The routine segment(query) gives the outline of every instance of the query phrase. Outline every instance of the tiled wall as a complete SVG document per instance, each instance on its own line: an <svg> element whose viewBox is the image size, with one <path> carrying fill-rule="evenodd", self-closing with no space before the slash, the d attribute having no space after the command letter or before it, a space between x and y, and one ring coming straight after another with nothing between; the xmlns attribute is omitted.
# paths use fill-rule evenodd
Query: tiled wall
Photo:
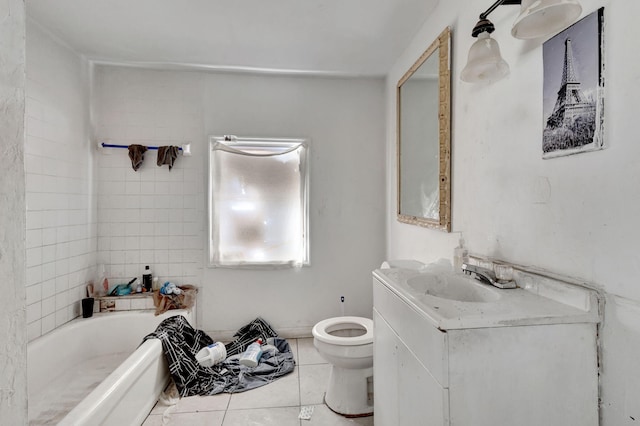
<svg viewBox="0 0 640 426"><path fill-rule="evenodd" d="M80 315L80 299L84 297L86 284L94 274L96 246L96 218L89 122L89 74L87 62L66 47L56 42L33 23L28 23L27 32L26 135L25 150L26 188L26 267L27 334L30 341Z"/></svg>
<svg viewBox="0 0 640 426"><path fill-rule="evenodd" d="M97 156L98 180L98 263L103 263L112 284L126 282L135 277L141 278L145 265L149 265L154 275L159 277L160 283L169 280L178 284L200 284L202 275L204 236L204 178L203 174L204 136L202 120L201 77L198 73L179 73L104 66L95 69L96 140L113 144L140 144L148 146L177 145L192 142L193 157L179 156L172 170L156 165L157 151L146 151L142 165L136 172L132 168L127 149L106 148L99 151Z"/></svg>

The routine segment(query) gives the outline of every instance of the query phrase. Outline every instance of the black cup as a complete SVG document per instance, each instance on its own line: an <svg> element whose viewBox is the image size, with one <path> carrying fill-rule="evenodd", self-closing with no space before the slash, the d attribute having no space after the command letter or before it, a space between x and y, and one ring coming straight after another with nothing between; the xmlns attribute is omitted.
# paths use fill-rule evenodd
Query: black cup
<svg viewBox="0 0 640 426"><path fill-rule="evenodd" d="M90 297L91 298L86 298L82 299L82 314L83 318L88 318L92 316L93 315L94 303L94 298Z"/></svg>

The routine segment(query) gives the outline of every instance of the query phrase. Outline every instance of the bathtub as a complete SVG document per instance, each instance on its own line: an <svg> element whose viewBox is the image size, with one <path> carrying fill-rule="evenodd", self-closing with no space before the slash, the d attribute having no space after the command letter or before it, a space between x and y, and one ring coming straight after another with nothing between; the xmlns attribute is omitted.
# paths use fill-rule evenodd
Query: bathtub
<svg viewBox="0 0 640 426"><path fill-rule="evenodd" d="M154 330L163 319L173 315L183 315L194 325L195 313L184 310L172 310L155 317L153 311L134 311L99 313L90 318L79 318L29 343L27 352L29 425L138 425L142 424L168 382L169 376L160 341L152 338L141 345L142 338Z"/></svg>

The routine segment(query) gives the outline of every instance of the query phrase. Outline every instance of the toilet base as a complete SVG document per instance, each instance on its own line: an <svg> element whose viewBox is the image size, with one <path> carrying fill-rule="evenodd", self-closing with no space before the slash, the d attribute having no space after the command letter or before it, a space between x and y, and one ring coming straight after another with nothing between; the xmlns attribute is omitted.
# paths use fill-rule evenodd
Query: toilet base
<svg viewBox="0 0 640 426"><path fill-rule="evenodd" d="M333 411L346 417L361 417L373 415L373 368L357 369L349 369L333 366L331 370L328 387L325 396L325 404Z"/></svg>

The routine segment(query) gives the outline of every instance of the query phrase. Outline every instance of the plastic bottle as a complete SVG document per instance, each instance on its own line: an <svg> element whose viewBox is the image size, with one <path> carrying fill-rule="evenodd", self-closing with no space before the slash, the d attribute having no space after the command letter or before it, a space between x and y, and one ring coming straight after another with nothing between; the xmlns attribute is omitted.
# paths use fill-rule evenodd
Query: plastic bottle
<svg viewBox="0 0 640 426"><path fill-rule="evenodd" d="M99 287L100 288L96 289L98 295L105 295L105 296L109 294L109 282L106 273L105 265L104 264L100 264L98 268L99 270L99 276L98 285Z"/></svg>
<svg viewBox="0 0 640 426"><path fill-rule="evenodd" d="M201 366L210 367L223 361L226 359L226 348L222 342L216 342L201 349L196 355L196 359Z"/></svg>
<svg viewBox="0 0 640 426"><path fill-rule="evenodd" d="M146 265L144 273L142 277L143 279L143 286L145 290L146 291L150 292L152 290L152 286L153 280L152 273L150 269L149 265Z"/></svg>
<svg viewBox="0 0 640 426"><path fill-rule="evenodd" d="M461 272L462 264L468 262L468 250L464 246L464 239L460 238L459 242L459 246L454 249L453 264L454 268L454 272Z"/></svg>
<svg viewBox="0 0 640 426"><path fill-rule="evenodd" d="M262 339L258 339L253 343L249 345L239 361L241 364L250 367L256 367L262 354L262 349L261 347L262 343Z"/></svg>
<svg viewBox="0 0 640 426"><path fill-rule="evenodd" d="M158 278L159 277L153 277L152 284L152 290L155 291L159 291L160 289Z"/></svg>

